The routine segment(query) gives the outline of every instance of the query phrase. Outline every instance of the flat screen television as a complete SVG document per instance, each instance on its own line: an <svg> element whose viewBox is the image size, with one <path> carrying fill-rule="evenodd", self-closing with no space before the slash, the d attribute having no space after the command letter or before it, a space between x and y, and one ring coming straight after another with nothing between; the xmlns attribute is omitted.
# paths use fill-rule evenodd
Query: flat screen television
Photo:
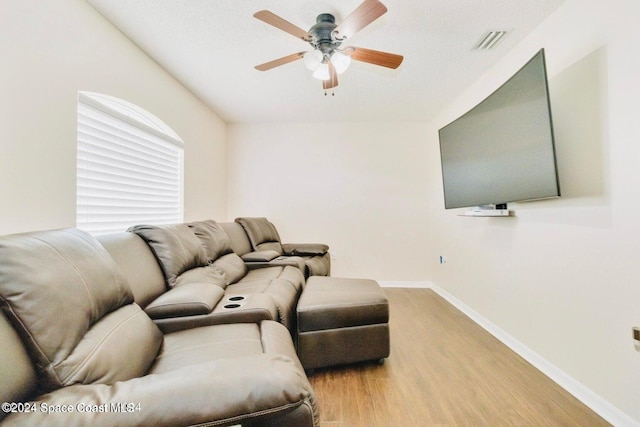
<svg viewBox="0 0 640 427"><path fill-rule="evenodd" d="M559 197L560 193L544 51L543 48L506 82L471 110L439 130L440 147L445 205L446 209L492 205L504 208L505 203Z"/></svg>

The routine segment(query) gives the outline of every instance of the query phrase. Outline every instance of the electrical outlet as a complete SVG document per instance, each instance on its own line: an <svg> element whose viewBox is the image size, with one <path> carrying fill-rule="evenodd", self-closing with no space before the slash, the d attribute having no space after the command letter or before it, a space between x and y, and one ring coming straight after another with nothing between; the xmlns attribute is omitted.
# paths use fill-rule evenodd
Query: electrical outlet
<svg viewBox="0 0 640 427"><path fill-rule="evenodd" d="M337 252L333 251L330 251L330 256L331 260L336 260L337 258Z"/></svg>

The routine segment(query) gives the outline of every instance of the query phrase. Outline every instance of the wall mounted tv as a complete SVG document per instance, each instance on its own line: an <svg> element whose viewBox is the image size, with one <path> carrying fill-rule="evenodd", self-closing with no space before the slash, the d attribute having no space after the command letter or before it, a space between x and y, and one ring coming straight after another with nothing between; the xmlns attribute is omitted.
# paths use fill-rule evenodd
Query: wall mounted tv
<svg viewBox="0 0 640 427"><path fill-rule="evenodd" d="M560 195L544 50L542 49L506 82L480 103L465 114L439 130L439 134L445 205L445 209L491 205L504 208L505 203L556 197Z"/></svg>

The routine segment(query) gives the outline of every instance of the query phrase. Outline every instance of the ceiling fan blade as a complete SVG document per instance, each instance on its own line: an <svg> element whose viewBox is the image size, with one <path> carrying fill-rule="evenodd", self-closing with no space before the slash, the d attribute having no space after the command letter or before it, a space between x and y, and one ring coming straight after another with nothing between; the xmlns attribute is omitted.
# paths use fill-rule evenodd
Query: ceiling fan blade
<svg viewBox="0 0 640 427"><path fill-rule="evenodd" d="M387 8L378 0L365 0L345 19L338 26L335 30L338 34L338 38L349 38L387 12Z"/></svg>
<svg viewBox="0 0 640 427"><path fill-rule="evenodd" d="M337 74L335 68L331 62L331 61L328 62L329 74L329 79L327 80L323 80L323 89L328 90L326 89L331 89L338 86L338 81Z"/></svg>
<svg viewBox="0 0 640 427"><path fill-rule="evenodd" d="M305 41L309 40L309 35L307 31L304 30L284 19L267 10L261 10L263 11L256 12L253 16L258 19L277 28Z"/></svg>
<svg viewBox="0 0 640 427"><path fill-rule="evenodd" d="M282 57L265 63L255 66L256 69L260 71L266 71L271 69L303 58L303 57L306 52L299 52L293 54Z"/></svg>
<svg viewBox="0 0 640 427"><path fill-rule="evenodd" d="M372 64L394 69L398 68L403 60L403 56L395 54L374 50L356 47L349 47L355 50L351 54L351 59Z"/></svg>

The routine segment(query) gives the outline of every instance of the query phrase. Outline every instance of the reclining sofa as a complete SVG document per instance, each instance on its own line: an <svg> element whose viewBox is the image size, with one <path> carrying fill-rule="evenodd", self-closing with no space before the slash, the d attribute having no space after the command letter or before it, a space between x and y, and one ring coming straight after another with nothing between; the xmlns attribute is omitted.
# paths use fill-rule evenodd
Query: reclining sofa
<svg viewBox="0 0 640 427"><path fill-rule="evenodd" d="M52 230L0 237L0 337L0 402L5 402L0 417L1 425L178 426L182 425L241 426L318 426L318 415L313 391L297 356L292 336L295 329L295 308L305 282L305 272L294 265L244 262L241 256L254 251L240 223L200 222L162 226L135 226L128 231L95 238L77 229Z"/></svg>
<svg viewBox="0 0 640 427"><path fill-rule="evenodd" d="M296 265L305 272L305 277L314 276L330 276L330 257L328 245L313 243L290 243L282 244L277 229L266 217L239 217L234 221L242 226L248 237L253 251L242 255L247 262L269 262L273 264Z"/></svg>

